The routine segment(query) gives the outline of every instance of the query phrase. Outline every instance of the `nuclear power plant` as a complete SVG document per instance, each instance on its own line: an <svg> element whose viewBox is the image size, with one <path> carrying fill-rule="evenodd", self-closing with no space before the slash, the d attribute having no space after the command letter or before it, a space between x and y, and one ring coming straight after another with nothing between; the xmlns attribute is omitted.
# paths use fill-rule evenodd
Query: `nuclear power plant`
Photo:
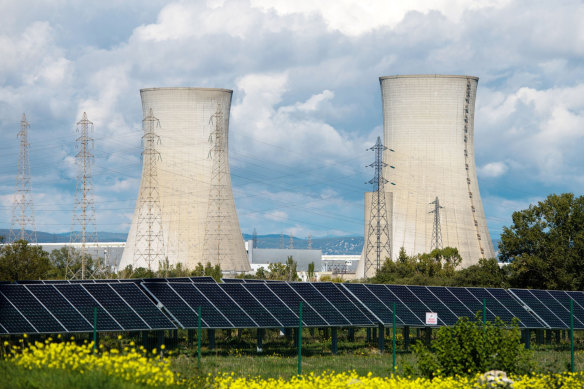
<svg viewBox="0 0 584 389"><path fill-rule="evenodd" d="M125 248L119 267L123 270L127 266L157 269L161 261L166 260L172 265L180 263L187 268L193 268L199 263L220 264L222 271L241 272L250 270L233 197L228 160L228 128L232 91L225 89L187 88L151 88L140 90L144 121L144 145L142 177L136 207Z"/></svg>
<svg viewBox="0 0 584 389"><path fill-rule="evenodd" d="M474 115L478 78L470 76L432 75L404 75L380 77L382 97L384 132L383 164L393 167L383 169L384 182L390 182L396 185L385 185L386 196L376 196L387 201L385 208L389 225L385 230L390 231L390 243L381 241L383 247L388 247L394 261L403 247L408 255L430 252L433 248L456 247L463 259L460 267L468 267L481 259L495 256L482 205L477 179L474 154ZM366 264L375 264L374 251L364 248L357 276L373 277L377 268ZM374 193L365 194L365 240L378 225L372 221L371 203ZM372 232L383 237L383 230Z"/></svg>

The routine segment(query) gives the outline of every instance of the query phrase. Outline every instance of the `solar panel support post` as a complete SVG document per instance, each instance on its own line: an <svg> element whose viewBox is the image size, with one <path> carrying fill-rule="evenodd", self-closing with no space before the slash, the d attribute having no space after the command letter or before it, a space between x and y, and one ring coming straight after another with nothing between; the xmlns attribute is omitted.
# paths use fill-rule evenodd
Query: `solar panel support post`
<svg viewBox="0 0 584 389"><path fill-rule="evenodd" d="M187 341L189 346L192 346L194 342L194 329L187 329Z"/></svg>
<svg viewBox="0 0 584 389"><path fill-rule="evenodd" d="M93 347L94 351L97 351L97 307L94 307L94 312L93 339Z"/></svg>
<svg viewBox="0 0 584 389"><path fill-rule="evenodd" d="M552 341L552 330L550 329L546 329L546 336L545 343L548 345L550 345Z"/></svg>
<svg viewBox="0 0 584 389"><path fill-rule="evenodd" d="M382 354L384 351L384 339L385 341L384 334L384 328L383 324L379 324L378 330L379 328L378 342L378 346L380 354Z"/></svg>
<svg viewBox="0 0 584 389"><path fill-rule="evenodd" d="M366 343L369 343L371 340L371 328L366 328Z"/></svg>
<svg viewBox="0 0 584 389"><path fill-rule="evenodd" d="M403 331L404 345L405 351L407 351L409 350L410 340L410 328L409 326L405 326L403 327Z"/></svg>
<svg viewBox="0 0 584 389"><path fill-rule="evenodd" d="M396 371L396 304L394 301L392 312L393 310L392 335L392 360L393 364L392 366L392 370L395 375Z"/></svg>
<svg viewBox="0 0 584 389"><path fill-rule="evenodd" d="M302 339L302 302L300 302L299 305L299 316L298 337L298 367L297 372L298 370L298 375L301 375L301 359Z"/></svg>
<svg viewBox="0 0 584 389"><path fill-rule="evenodd" d="M210 350L214 350L215 348L215 329L208 329L209 347Z"/></svg>
<svg viewBox="0 0 584 389"><path fill-rule="evenodd" d="M354 340L355 328L352 327L348 329L348 341L353 342L354 342Z"/></svg>
<svg viewBox="0 0 584 389"><path fill-rule="evenodd" d="M431 340L432 334L432 328L430 327L425 327L426 342L425 342L427 347L430 347Z"/></svg>
<svg viewBox="0 0 584 389"><path fill-rule="evenodd" d="M523 329L524 347L526 349L530 349L531 331L530 329L525 329L524 331Z"/></svg>
<svg viewBox="0 0 584 389"><path fill-rule="evenodd" d="M556 330L555 333L555 342L556 344L560 344L560 331L562 330Z"/></svg>
<svg viewBox="0 0 584 389"><path fill-rule="evenodd" d="M165 340L165 331L163 330L159 330L161 331L157 331L157 347L160 349L163 344L164 344Z"/></svg>
<svg viewBox="0 0 584 389"><path fill-rule="evenodd" d="M337 329L336 327L332 327L331 330L331 353L334 355L336 355L338 350L337 343Z"/></svg>
<svg viewBox="0 0 584 389"><path fill-rule="evenodd" d="M257 331L257 343L256 350L257 348L257 353L262 353L263 351L263 344L262 346L263 335L264 329L260 328L258 328Z"/></svg>
<svg viewBox="0 0 584 389"><path fill-rule="evenodd" d="M571 357L571 370L572 374L575 370L574 361L574 325L573 304L573 299L570 299L570 337Z"/></svg>
<svg viewBox="0 0 584 389"><path fill-rule="evenodd" d="M201 315L202 317L202 309L200 305L198 308L198 324L197 331L198 329L197 336L197 364L199 372L200 372L201 368L201 347L202 329L201 331L202 323Z"/></svg>

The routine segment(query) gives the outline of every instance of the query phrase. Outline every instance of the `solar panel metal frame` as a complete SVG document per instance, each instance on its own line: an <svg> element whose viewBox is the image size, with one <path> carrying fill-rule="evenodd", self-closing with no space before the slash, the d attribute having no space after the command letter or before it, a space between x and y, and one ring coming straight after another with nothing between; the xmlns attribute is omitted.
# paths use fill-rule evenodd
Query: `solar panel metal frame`
<svg viewBox="0 0 584 389"><path fill-rule="evenodd" d="M196 328L196 326L188 326L182 321L171 311L170 307L163 303L155 293L148 287L147 282L142 282L141 285L152 298L156 301L158 305L164 308L169 316L184 329ZM189 309L198 321L198 312L193 309L168 283L164 283L177 298ZM215 328L209 326L205 320L201 317L201 327L206 329ZM161 283L151 283L154 284L163 284Z"/></svg>
<svg viewBox="0 0 584 389"><path fill-rule="evenodd" d="M258 298L245 287L243 282L239 283L240 282L236 282L232 283L228 282L224 284L219 284L219 285L229 297L237 303L244 311L244 312L259 326L255 328L282 328L285 326L264 306ZM225 285L238 285L242 287L246 293L248 293L251 297L253 299L275 320L278 325L276 326L262 326L246 311L242 305L238 303L233 295L224 289L229 288L229 287Z"/></svg>
<svg viewBox="0 0 584 389"><path fill-rule="evenodd" d="M54 284L45 284L43 285L33 285L31 289L30 285L26 287L28 291L36 297L45 307L48 311L52 313L55 318L62 317L59 313L48 307L45 303L41 301L38 291L35 294L35 290L37 286L46 287L53 290L70 308L72 308L87 325L84 329L75 329L71 328L65 324L63 319L59 320L62 326L66 328L66 333L85 333L93 330L93 323L88 320L65 296L61 294Z"/></svg>
<svg viewBox="0 0 584 389"><path fill-rule="evenodd" d="M223 316L234 326L231 328L261 328L234 299L220 287L220 285L215 282L213 283L193 283L193 286L214 306L217 310L223 314ZM216 287L224 293L227 297L236 307L242 311L245 316L255 324L255 326L242 326L236 325L233 320L230 320L231 315L230 315L222 309L205 294L201 288L205 285Z"/></svg>
<svg viewBox="0 0 584 389"><path fill-rule="evenodd" d="M370 289L365 286L368 284L358 283L353 284L341 284L346 289L344 290L356 299L356 300L360 301L363 305L376 320L376 323L385 325L393 322L387 321L387 322L382 319L379 312L374 311L373 307L370 307L365 301L358 297L358 296L354 293L358 291L352 291L351 288L357 288L362 287L365 291L373 296L377 302L377 303L382 305L386 309L393 315L393 311L384 304L382 300L377 297ZM403 322L400 321L399 325L403 326ZM396 318L396 325L397 323L397 316Z"/></svg>
<svg viewBox="0 0 584 389"><path fill-rule="evenodd" d="M66 333L67 329L53 314L26 286L26 284L15 284L11 285L1 285L0 294L9 301L26 320L35 329L35 333L41 334L62 333ZM36 309L33 315L34 317L24 312L6 295L6 292L12 289L18 294L22 290L26 291L26 293L22 294L27 300L34 301L43 309ZM58 324L62 329L62 331L56 330L47 330L39 329L41 325L47 323L34 323L33 319L38 320L35 318L39 315L45 316L45 320L54 320L54 324ZM39 320L42 320L42 317L38 317Z"/></svg>
<svg viewBox="0 0 584 389"><path fill-rule="evenodd" d="M299 294L306 302L310 304L315 311L328 323L330 327L346 327L351 326L351 322L338 310L336 306L329 301L312 283L300 282L288 282L287 284ZM336 311L345 322L344 324L339 324L331 323L329 320L334 319L333 317L329 317L328 321L319 311L321 310L316 308L317 300L311 305L307 295L302 295L303 291L294 287L310 288L316 292L318 297L319 296L322 298L326 304L330 305L333 309L332 314ZM324 309L320 312L324 313Z"/></svg>
<svg viewBox="0 0 584 389"><path fill-rule="evenodd" d="M327 299L349 322L349 326L358 327L365 327L374 326L375 324L356 304L336 287L335 283L329 282L315 282L317 283L312 283L313 287ZM336 302L333 302L330 297L323 292L322 288L329 285L337 291L338 295L344 297L349 304L349 309L352 305L352 310L355 310L361 314L364 318L366 322L358 323L352 320L344 314L342 313L344 310L339 309Z"/></svg>
<svg viewBox="0 0 584 389"><path fill-rule="evenodd" d="M289 285L285 282L280 282L278 283L266 283L265 285L285 304L286 304L291 311L295 312L295 309L299 309L296 306L292 307L277 293L273 289L276 285L281 286L283 285L293 292L292 293L297 295L299 300L303 302L303 326L308 327L320 328L321 327L330 327L330 324L319 314L317 310L312 307L308 302L303 299L301 295ZM311 309L324 322L324 324L312 324L307 322L306 320Z"/></svg>
<svg viewBox="0 0 584 389"><path fill-rule="evenodd" d="M192 287L194 292L200 294L202 297L208 304L211 308L218 312L221 317L230 325L226 326L216 326L211 324L209 319L206 320L208 328L215 329L224 329L237 328L222 311L218 309L214 303L202 292L197 288L196 288L194 283L168 283L171 289L196 313L198 318L197 306L193 306L190 302L186 300L184 296L175 289L177 287ZM203 321L205 316L202 311L202 319ZM201 305L202 309L205 309L205 306ZM195 327L186 327L189 328L197 328Z"/></svg>
<svg viewBox="0 0 584 389"><path fill-rule="evenodd" d="M221 279L223 283L244 283L246 282L242 279L234 278L223 278Z"/></svg>
<svg viewBox="0 0 584 389"><path fill-rule="evenodd" d="M292 309L275 293L264 283L253 282L251 283L244 283L243 285L247 291L263 305L283 326L283 328L289 328L296 327L299 323L299 318L297 313ZM274 300L279 302L283 309L282 313L286 312L289 320L291 315L294 320L292 326L287 326L285 322L282 321L283 318L280 314L280 312L275 312L265 306L267 302L262 298L256 294L260 292L257 290L253 290L253 288L266 288L261 292L264 292ZM307 326L304 320L303 321L303 326Z"/></svg>
<svg viewBox="0 0 584 389"><path fill-rule="evenodd" d="M584 310L567 292L563 291L545 290L545 292L550 295L563 310L562 312L568 317L568 325L570 314L570 306L569 302L570 300L574 301L573 307L574 327L576 329L584 329ZM566 304L559 300L560 296L561 292L566 298Z"/></svg>
<svg viewBox="0 0 584 389"><path fill-rule="evenodd" d="M529 309L541 322L545 323L548 329L569 329L570 327L569 321L566 324L566 321L556 315L556 313L547 306L539 297L532 293L531 289L524 289L512 288L508 291L513 294L517 300L521 302L525 306L529 307ZM546 309L559 321L564 325L562 326L555 326L543 317L541 316L548 313L540 311L538 306L529 303L524 301L525 296L521 297L522 292L528 293L531 297L535 299ZM569 320L569 315L567 319Z"/></svg>

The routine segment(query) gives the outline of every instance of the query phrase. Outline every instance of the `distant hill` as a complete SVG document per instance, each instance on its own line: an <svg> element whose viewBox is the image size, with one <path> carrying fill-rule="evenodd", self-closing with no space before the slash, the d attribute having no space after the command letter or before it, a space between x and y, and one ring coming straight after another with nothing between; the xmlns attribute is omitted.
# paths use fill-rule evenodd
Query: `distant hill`
<svg viewBox="0 0 584 389"><path fill-rule="evenodd" d="M68 243L70 240L70 233L63 233L55 234L39 231L37 231L37 242L42 243ZM127 233L98 232L98 238L100 242L125 242L127 237ZM10 230L6 229L0 229L0 236L4 236L6 241L7 237L8 238Z"/></svg>
<svg viewBox="0 0 584 389"><path fill-rule="evenodd" d="M312 248L322 250L323 255L357 255L361 254L364 241L363 237L355 236L347 237L334 237L312 238ZM262 235L257 237L258 241L257 248L288 248L290 245L290 235L283 235L282 240L280 234L272 234L270 235ZM308 248L308 240L294 237L293 240L293 248L298 249L304 249ZM252 235L247 234L243 234L245 240L252 240Z"/></svg>

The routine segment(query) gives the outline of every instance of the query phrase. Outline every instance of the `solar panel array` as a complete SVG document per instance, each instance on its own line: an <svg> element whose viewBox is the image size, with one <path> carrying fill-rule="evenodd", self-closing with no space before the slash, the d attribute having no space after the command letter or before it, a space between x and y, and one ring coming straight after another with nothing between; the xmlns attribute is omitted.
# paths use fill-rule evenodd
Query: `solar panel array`
<svg viewBox="0 0 584 389"><path fill-rule="evenodd" d="M0 329L9 334L28 333L69 333L94 331L94 309L97 308L97 330L102 331L130 331L162 329L173 329L177 328L167 316L151 301L140 287L133 283L74 283L30 284L0 284Z"/></svg>
<svg viewBox="0 0 584 389"><path fill-rule="evenodd" d="M202 309L201 322L202 328L286 328L299 326L299 305L303 306L303 327L368 327L392 325L394 303L397 326L426 327L426 312L438 313L437 326L451 326L461 317L473 317L482 310L485 300L487 320L493 321L496 316L507 322L516 320L521 329L564 329L570 327L570 299L573 303L575 329L584 329L584 292L483 288L437 287L373 284L339 284L323 282L313 283L234 279L224 279L219 285L210 277L178 277L172 278L115 280L27 281L16 284L0 283L0 334L82 332L92 332L94 308L98 310L98 331L128 331L196 328L198 324L198 307Z"/></svg>

